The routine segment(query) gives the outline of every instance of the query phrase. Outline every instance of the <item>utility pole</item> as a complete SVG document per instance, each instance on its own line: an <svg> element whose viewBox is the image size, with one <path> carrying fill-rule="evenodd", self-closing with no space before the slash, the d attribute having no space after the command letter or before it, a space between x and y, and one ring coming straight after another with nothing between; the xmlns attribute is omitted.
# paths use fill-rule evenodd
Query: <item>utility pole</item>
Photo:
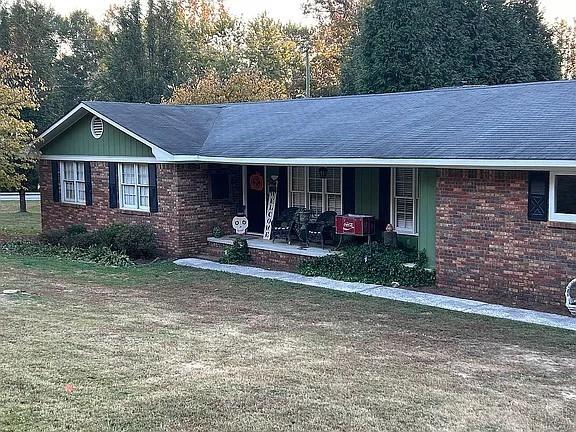
<svg viewBox="0 0 576 432"><path fill-rule="evenodd" d="M305 94L306 98L310 98L311 96L311 75L310 54L310 49L308 46L306 49L306 87Z"/></svg>

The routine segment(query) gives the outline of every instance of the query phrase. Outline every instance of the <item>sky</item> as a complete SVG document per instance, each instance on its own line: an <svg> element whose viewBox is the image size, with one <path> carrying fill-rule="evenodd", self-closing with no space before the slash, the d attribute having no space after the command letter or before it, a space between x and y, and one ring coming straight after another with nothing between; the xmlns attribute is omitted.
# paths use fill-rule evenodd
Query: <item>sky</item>
<svg viewBox="0 0 576 432"><path fill-rule="evenodd" d="M310 23L310 21L303 16L301 9L302 0L225 0L225 2L232 13L238 16L242 16L249 19L265 11L271 16L282 21L292 21L304 23ZM39 0L54 7L60 13L66 14L73 10L80 8L86 9L93 15L99 19L103 17L105 12L110 5L116 3L123 2L123 0L84 0L83 2L76 0ZM541 4L545 12L546 18L551 21L558 17L571 19L570 18L576 17L576 0L541 0Z"/></svg>

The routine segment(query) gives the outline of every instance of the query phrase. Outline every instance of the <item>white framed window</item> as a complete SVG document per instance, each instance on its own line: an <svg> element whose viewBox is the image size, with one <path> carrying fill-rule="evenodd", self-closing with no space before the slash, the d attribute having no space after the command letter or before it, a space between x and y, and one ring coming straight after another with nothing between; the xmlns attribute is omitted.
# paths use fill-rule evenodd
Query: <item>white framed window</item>
<svg viewBox="0 0 576 432"><path fill-rule="evenodd" d="M317 167L299 167L289 167L289 206L293 206L304 207L312 210L317 215L325 211L334 211L340 215L342 211L342 168L336 167L323 168Z"/></svg>
<svg viewBox="0 0 576 432"><path fill-rule="evenodd" d="M150 192L149 181L149 173L147 164L126 163L120 163L118 167L119 171L119 186L120 208L131 210L150 211L149 192Z"/></svg>
<svg viewBox="0 0 576 432"><path fill-rule="evenodd" d="M84 166L84 162L65 161L60 162L61 196L62 202L82 205L86 203L86 194L85 189L86 183Z"/></svg>
<svg viewBox="0 0 576 432"><path fill-rule="evenodd" d="M414 235L418 233L418 217L417 213L418 205L418 173L417 169L411 168L394 168L392 171L391 193L392 203L391 207L393 224L397 232L403 234L412 234Z"/></svg>
<svg viewBox="0 0 576 432"><path fill-rule="evenodd" d="M550 173L549 204L549 218L551 221L576 223L576 173Z"/></svg>

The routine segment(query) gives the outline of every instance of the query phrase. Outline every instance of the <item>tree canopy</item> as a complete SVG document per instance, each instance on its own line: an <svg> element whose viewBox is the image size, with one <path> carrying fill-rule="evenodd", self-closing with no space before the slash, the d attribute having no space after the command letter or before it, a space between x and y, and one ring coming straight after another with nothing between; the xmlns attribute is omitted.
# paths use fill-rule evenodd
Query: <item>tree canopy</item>
<svg viewBox="0 0 576 432"><path fill-rule="evenodd" d="M358 35L353 40L350 47L352 55L343 67L343 88L346 93L367 93L415 90L463 84L498 84L559 79L560 75L558 55L552 41L551 33L545 25L536 0L374 0L362 10Z"/></svg>
<svg viewBox="0 0 576 432"><path fill-rule="evenodd" d="M22 59L15 55L5 54L0 54L0 189L19 188L25 179L25 170L29 169L32 156L32 144L34 137L35 127L33 122L22 118L22 111L36 109L38 105L35 88L32 84L31 72Z"/></svg>

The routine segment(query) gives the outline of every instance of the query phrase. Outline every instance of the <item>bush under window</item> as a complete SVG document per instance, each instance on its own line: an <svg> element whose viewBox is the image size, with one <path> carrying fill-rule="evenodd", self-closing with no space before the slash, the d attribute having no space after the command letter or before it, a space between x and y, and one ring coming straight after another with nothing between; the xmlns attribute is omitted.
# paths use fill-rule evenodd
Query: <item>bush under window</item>
<svg viewBox="0 0 576 432"><path fill-rule="evenodd" d="M300 273L309 276L321 276L344 281L388 285L396 282L405 287L431 286L435 284L435 272L425 268L427 260L425 253L421 252L399 249L391 249L376 243L369 245L351 246L338 253L303 262L297 267Z"/></svg>

